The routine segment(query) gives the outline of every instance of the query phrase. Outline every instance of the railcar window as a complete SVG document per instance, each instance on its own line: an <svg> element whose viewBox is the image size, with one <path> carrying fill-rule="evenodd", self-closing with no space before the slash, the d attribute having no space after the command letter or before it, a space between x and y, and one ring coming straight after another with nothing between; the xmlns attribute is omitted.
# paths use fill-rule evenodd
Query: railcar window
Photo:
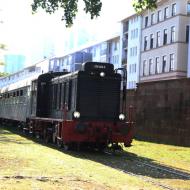
<svg viewBox="0 0 190 190"><path fill-rule="evenodd" d="M23 90L20 90L20 96L23 96Z"/></svg>
<svg viewBox="0 0 190 190"><path fill-rule="evenodd" d="M16 92L13 92L13 97L15 97L16 96Z"/></svg>
<svg viewBox="0 0 190 190"><path fill-rule="evenodd" d="M16 94L16 96L19 96L19 91L17 91Z"/></svg>

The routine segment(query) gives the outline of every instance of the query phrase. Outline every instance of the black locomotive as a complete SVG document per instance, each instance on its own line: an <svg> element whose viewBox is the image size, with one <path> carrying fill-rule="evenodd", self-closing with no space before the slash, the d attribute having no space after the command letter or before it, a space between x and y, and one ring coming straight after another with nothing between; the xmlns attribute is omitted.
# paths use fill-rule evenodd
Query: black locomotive
<svg viewBox="0 0 190 190"><path fill-rule="evenodd" d="M17 121L22 124L23 130L27 131L36 136L42 137L46 141L50 141L57 142L58 146L63 146L67 149L74 146L78 147L83 145L100 148L104 148L111 144L118 148L118 143L124 143L125 146L130 146L133 136L132 107L126 108L125 95L125 85L122 93L123 97L121 99L121 91L122 75L115 71L112 64L95 62L88 62L83 65L81 70L73 73L63 72L41 74L37 79L27 82L21 84L17 83L1 90L0 101L0 119L7 120ZM128 110L128 116L125 115Z"/></svg>

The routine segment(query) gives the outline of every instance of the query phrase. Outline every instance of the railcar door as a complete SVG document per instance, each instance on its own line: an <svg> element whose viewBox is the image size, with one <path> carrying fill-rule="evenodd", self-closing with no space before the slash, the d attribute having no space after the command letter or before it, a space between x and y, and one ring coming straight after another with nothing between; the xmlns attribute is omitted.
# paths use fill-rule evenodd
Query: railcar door
<svg viewBox="0 0 190 190"><path fill-rule="evenodd" d="M30 103L31 101L30 109L31 107L30 115L32 116L36 116L37 101L37 80L33 80L35 81L32 81L31 94L31 100Z"/></svg>

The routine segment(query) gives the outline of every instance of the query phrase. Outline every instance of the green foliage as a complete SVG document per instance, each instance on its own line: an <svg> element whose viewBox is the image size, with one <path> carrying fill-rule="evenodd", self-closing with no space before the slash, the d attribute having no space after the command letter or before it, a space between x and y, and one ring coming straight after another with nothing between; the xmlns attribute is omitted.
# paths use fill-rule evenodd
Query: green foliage
<svg viewBox="0 0 190 190"><path fill-rule="evenodd" d="M6 45L5 44L1 44L0 42L0 49L5 50L6 49Z"/></svg>
<svg viewBox="0 0 190 190"><path fill-rule="evenodd" d="M44 9L47 13L51 14L58 10L59 9L63 9L64 14L63 19L64 20L66 21L66 27L68 27L72 25L73 23L73 19L75 18L78 11L78 0L33 0L32 7L32 9L34 13L37 12L38 8L40 8ZM85 4L85 6L84 10L86 13L90 13L92 19L95 17L99 16L101 10L102 4L101 0L83 0ZM143 10L150 9L154 9L158 6L156 6L157 0L133 0L133 6L135 10L137 13L141 13Z"/></svg>
<svg viewBox="0 0 190 190"><path fill-rule="evenodd" d="M4 72L0 72L0 77L4 77L9 75L9 74Z"/></svg>
<svg viewBox="0 0 190 190"><path fill-rule="evenodd" d="M47 13L51 14L58 10L60 8L64 10L64 14L63 18L66 22L66 27L68 27L72 25L73 23L73 19L75 18L78 11L78 0L33 0L32 9L34 13L36 12L38 8L40 8L44 9ZM83 0L85 4L85 6L84 10L86 13L90 13L92 19L95 17L99 16L99 14L101 10L102 5L101 0Z"/></svg>
<svg viewBox="0 0 190 190"><path fill-rule="evenodd" d="M3 65L5 65L4 62L0 61L0 66Z"/></svg>
<svg viewBox="0 0 190 190"><path fill-rule="evenodd" d="M157 4L157 0L133 0L133 6L135 10L137 13L141 13L143 10L150 9L152 10L156 8L157 7L156 2Z"/></svg>

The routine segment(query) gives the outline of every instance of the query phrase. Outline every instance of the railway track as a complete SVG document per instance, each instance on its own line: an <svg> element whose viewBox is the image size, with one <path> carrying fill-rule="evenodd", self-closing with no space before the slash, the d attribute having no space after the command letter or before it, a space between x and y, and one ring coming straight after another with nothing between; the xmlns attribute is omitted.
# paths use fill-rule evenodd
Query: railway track
<svg viewBox="0 0 190 190"><path fill-rule="evenodd" d="M162 174L163 174L163 175L167 173L167 174L174 175L177 177L180 177L181 180L182 176L184 180L190 180L190 174L183 174L185 173L181 171L179 172L174 171L160 167L155 166L144 162L135 160L133 163L136 162L137 166L141 165L141 168L143 164L144 167L149 167L145 169L147 170L150 169L150 168L157 171L156 172L160 171L158 172ZM118 170L119 170L131 176L134 176L148 183L152 183L150 184L154 185L158 187L161 187L163 189L172 190L176 190L176 188L162 183L155 180L156 179L149 178L149 177L137 174L135 174L135 173L124 170L122 170L118 168Z"/></svg>
<svg viewBox="0 0 190 190"><path fill-rule="evenodd" d="M173 175L177 177L181 177L182 178L185 180L190 180L190 172L188 175L187 172L180 169L181 170L174 168L170 167L170 169L163 168L166 166L161 167L163 166L155 166L155 165L140 161L134 161L136 162L150 168L154 169L158 171L167 173Z"/></svg>
<svg viewBox="0 0 190 190"><path fill-rule="evenodd" d="M190 174L186 174L188 173L185 171L180 170L176 170L176 168L172 168L168 169L168 167L166 170L165 166L156 166L152 164L147 163L142 161L135 160L134 162L135 162L139 165L146 167L147 167L147 171L148 169L155 170L157 171L155 172L159 172L159 173L164 175L165 174L175 177L177 177L184 180L190 180ZM142 176L140 178L145 181L153 184L154 185L158 186L164 189L172 190L176 190L176 188L163 184L152 179L147 179L146 177ZM136 175L134 175L137 177L140 177Z"/></svg>
<svg viewBox="0 0 190 190"><path fill-rule="evenodd" d="M190 180L190 173L187 171L176 168L159 163L154 163L152 164L135 157L134 155L134 157L130 155L130 159L127 160L133 163L132 165L136 167L136 171L140 171L145 170L152 172L150 173L159 173L158 177L159 176L166 176L162 178L168 179L167 178L186 180ZM162 183L156 180L152 177L146 176L140 173L131 171L126 169L123 169L115 167L115 169L119 170L131 176L134 176L146 182L161 188L163 189L172 190L176 190L176 188ZM126 156L122 156L123 161L125 160L126 162L126 157L128 156L124 155ZM105 153L105 154L109 155L113 155L110 153Z"/></svg>

